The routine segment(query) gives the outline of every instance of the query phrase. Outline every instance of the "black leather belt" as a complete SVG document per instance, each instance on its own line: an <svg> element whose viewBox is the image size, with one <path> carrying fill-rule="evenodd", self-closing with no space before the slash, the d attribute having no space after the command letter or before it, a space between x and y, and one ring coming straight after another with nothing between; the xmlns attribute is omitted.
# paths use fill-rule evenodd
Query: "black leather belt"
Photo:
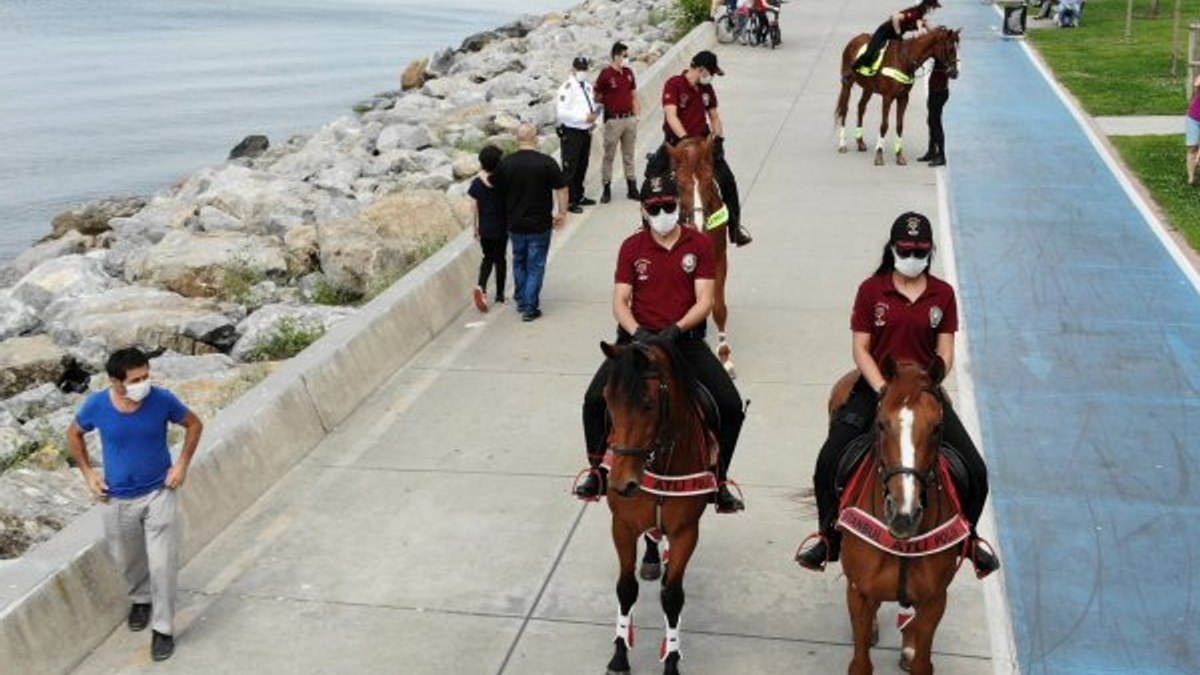
<svg viewBox="0 0 1200 675"><path fill-rule="evenodd" d="M632 117L636 114L632 112L627 113L615 114L605 114L605 121L616 119L622 119Z"/></svg>

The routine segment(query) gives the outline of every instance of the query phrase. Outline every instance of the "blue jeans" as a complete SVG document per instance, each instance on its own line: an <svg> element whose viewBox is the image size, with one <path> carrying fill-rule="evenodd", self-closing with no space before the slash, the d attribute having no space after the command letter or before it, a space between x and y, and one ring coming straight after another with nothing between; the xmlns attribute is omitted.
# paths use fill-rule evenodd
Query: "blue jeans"
<svg viewBox="0 0 1200 675"><path fill-rule="evenodd" d="M514 296L517 302L518 309L523 315L539 309L539 300L551 238L551 231L537 233L509 233L512 247L512 265L514 284Z"/></svg>

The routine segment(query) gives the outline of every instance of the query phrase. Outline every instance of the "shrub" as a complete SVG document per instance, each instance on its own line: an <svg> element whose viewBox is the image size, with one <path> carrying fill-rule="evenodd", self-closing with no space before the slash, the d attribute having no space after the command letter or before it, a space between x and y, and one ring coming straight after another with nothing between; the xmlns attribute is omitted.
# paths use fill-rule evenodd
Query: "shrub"
<svg viewBox="0 0 1200 675"><path fill-rule="evenodd" d="M362 300L362 294L348 287L333 283L327 279L321 279L313 290L312 301L317 304L331 306L347 306L354 305Z"/></svg>
<svg viewBox="0 0 1200 675"><path fill-rule="evenodd" d="M240 259L235 259L223 270L222 299L244 305L248 298L251 288L265 279L265 275L261 272L252 268L247 261Z"/></svg>
<svg viewBox="0 0 1200 675"><path fill-rule="evenodd" d="M676 0L676 15L675 20L677 32L675 39L681 38L688 32L710 18L711 4L708 0Z"/></svg>
<svg viewBox="0 0 1200 675"><path fill-rule="evenodd" d="M311 324L292 317L288 317L280 320L271 334L259 339L253 352L253 360L264 361L273 361L291 358L305 349L321 337L325 331L323 326Z"/></svg>

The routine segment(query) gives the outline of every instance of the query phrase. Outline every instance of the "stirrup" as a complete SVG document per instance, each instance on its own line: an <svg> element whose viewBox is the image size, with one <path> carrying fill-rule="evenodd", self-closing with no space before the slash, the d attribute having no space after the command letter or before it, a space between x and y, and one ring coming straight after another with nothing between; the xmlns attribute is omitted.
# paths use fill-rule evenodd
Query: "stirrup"
<svg viewBox="0 0 1200 675"><path fill-rule="evenodd" d="M974 536L968 540L970 543L970 550L969 557L972 563L973 570L978 580L982 580L1000 568L999 558L990 542L982 537ZM985 571L981 574L976 564L975 555L981 544L986 547L985 553L990 556L996 565L993 569Z"/></svg>
<svg viewBox="0 0 1200 675"><path fill-rule="evenodd" d="M823 531L819 530L805 538L798 546L794 559L799 564L803 567L815 571L824 572L829 560L829 556L832 544ZM814 539L818 540L818 544L814 544L813 548L818 545L824 544L826 551L825 557L818 567L812 567L802 562L802 556L805 551L805 546L809 541Z"/></svg>
<svg viewBox="0 0 1200 675"><path fill-rule="evenodd" d="M717 492L714 495L713 501L716 508L716 513L723 514L737 513L745 509L744 496L739 484L735 481L727 478L725 481L719 483ZM720 488L731 485L737 493L735 497L741 505L741 508L721 508L719 498Z"/></svg>
<svg viewBox="0 0 1200 675"><path fill-rule="evenodd" d="M604 486L605 477L599 467L589 467L582 470L576 475L570 493L578 500L588 502L598 502L603 496L605 491ZM595 496L589 497L583 497L578 495L576 491L582 482L590 475L595 475L600 484L600 490Z"/></svg>

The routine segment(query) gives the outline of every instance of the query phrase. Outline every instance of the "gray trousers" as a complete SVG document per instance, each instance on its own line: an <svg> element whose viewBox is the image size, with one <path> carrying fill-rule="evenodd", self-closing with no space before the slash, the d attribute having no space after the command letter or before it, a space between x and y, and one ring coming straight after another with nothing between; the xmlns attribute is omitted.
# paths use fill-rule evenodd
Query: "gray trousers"
<svg viewBox="0 0 1200 675"><path fill-rule="evenodd" d="M605 120L603 134L603 153L601 166L602 182L607 184L612 182L613 166L617 145L621 146L624 175L627 180L637 181L637 176L634 165L634 156L637 132L637 118L632 117Z"/></svg>
<svg viewBox="0 0 1200 675"><path fill-rule="evenodd" d="M176 596L180 531L177 518L177 496L174 490L163 488L145 495L130 499L111 498L104 512L105 531L110 550L126 582L130 598L133 603L152 603L151 629L172 636Z"/></svg>

